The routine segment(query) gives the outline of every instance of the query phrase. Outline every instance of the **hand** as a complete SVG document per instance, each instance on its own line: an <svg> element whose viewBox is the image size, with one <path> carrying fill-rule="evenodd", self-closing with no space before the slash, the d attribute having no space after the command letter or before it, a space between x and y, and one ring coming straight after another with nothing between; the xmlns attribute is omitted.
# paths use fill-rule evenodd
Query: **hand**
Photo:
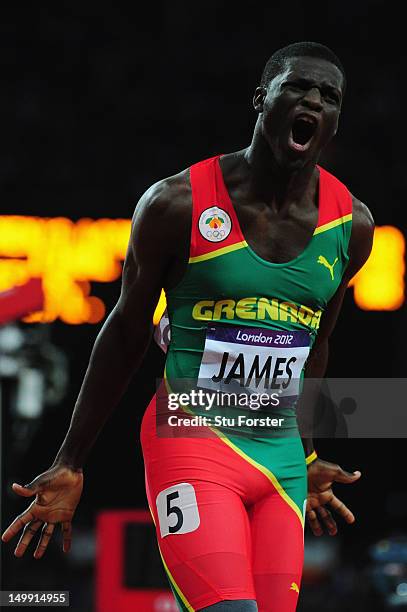
<svg viewBox="0 0 407 612"><path fill-rule="evenodd" d="M332 490L333 481L347 484L351 484L359 479L362 474L358 471L351 473L345 471L338 465L318 459L308 466L308 491L306 515L310 526L315 536L319 536L323 534L323 525L327 529L328 533L333 536L337 534L337 525L331 513L326 506L328 505L342 517L346 522L350 524L354 522L355 518L353 514L345 504L335 496Z"/></svg>
<svg viewBox="0 0 407 612"><path fill-rule="evenodd" d="M75 511L80 499L83 487L83 474L81 469L75 470L66 466L56 465L35 478L32 482L24 486L14 483L12 487L14 492L24 497L36 496L28 508L14 520L2 535L3 542L7 542L12 538L23 528L22 534L14 552L16 557L21 557L25 552L30 542L42 525L41 534L33 557L37 559L42 557L48 545L56 524L61 523L63 538L63 552L69 552L71 542L71 522Z"/></svg>

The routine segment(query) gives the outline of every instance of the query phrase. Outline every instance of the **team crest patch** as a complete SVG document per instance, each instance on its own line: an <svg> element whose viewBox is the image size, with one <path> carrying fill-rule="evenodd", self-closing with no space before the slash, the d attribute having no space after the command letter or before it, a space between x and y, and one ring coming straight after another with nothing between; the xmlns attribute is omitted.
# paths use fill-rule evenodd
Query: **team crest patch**
<svg viewBox="0 0 407 612"><path fill-rule="evenodd" d="M230 234L232 227L231 219L226 211L216 206L204 210L200 216L198 224L199 230L202 236L207 240L211 242L220 242L226 239Z"/></svg>

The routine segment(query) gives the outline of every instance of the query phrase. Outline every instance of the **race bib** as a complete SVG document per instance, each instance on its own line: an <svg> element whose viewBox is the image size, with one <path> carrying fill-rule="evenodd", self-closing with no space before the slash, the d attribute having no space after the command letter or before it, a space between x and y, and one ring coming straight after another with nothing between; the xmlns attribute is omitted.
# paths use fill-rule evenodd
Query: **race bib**
<svg viewBox="0 0 407 612"><path fill-rule="evenodd" d="M222 392L247 393L279 393L282 398L290 399L290 403L298 396L301 373L310 350L310 336L308 332L300 330L292 331L276 330L220 324L209 324L198 379L198 386Z"/></svg>

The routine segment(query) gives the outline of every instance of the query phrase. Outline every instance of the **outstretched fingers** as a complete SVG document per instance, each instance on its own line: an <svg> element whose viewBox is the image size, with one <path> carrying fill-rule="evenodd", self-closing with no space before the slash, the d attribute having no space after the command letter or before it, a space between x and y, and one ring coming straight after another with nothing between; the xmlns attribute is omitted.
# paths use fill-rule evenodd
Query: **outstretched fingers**
<svg viewBox="0 0 407 612"><path fill-rule="evenodd" d="M15 549L14 554L17 558L23 556L34 535L36 534L43 521L39 520L35 520L25 525L23 532L17 545Z"/></svg>
<svg viewBox="0 0 407 612"><path fill-rule="evenodd" d="M331 512L323 506L317 508L318 514L324 525L328 533L332 536L336 535L338 531L336 522L332 516Z"/></svg>
<svg viewBox="0 0 407 612"><path fill-rule="evenodd" d="M42 557L47 548L49 542L53 533L55 527L55 523L48 523L50 522L44 524L41 532L41 536L35 551L34 554L34 558L38 559Z"/></svg>
<svg viewBox="0 0 407 612"><path fill-rule="evenodd" d="M312 531L315 536L320 536L323 534L323 530L320 522L315 510L309 510L306 514L310 527Z"/></svg>
<svg viewBox="0 0 407 612"><path fill-rule="evenodd" d="M336 512L349 524L355 522L355 516L347 506L340 500L335 496L333 496L330 502L330 506Z"/></svg>
<svg viewBox="0 0 407 612"><path fill-rule="evenodd" d="M72 527L71 522L62 522L61 525L63 537L63 552L68 553L71 547L72 533Z"/></svg>
<svg viewBox="0 0 407 612"><path fill-rule="evenodd" d="M31 505L26 511L16 517L14 520L4 532L2 535L2 542L8 542L12 538L22 529L35 518L31 510Z"/></svg>

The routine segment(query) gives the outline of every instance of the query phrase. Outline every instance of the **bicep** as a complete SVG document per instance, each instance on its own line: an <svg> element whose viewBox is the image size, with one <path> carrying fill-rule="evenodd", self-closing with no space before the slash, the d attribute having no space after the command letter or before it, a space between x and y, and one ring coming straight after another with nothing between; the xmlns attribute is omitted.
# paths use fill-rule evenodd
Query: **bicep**
<svg viewBox="0 0 407 612"><path fill-rule="evenodd" d="M168 250L169 241L167 234L167 225L160 212L162 204L159 200L159 196L146 192L137 205L132 221L131 233L123 268L121 293L116 308L123 319L131 325L144 326L152 326L152 320L154 311L160 296L161 290L165 283L165 277L171 261L171 255Z"/></svg>

